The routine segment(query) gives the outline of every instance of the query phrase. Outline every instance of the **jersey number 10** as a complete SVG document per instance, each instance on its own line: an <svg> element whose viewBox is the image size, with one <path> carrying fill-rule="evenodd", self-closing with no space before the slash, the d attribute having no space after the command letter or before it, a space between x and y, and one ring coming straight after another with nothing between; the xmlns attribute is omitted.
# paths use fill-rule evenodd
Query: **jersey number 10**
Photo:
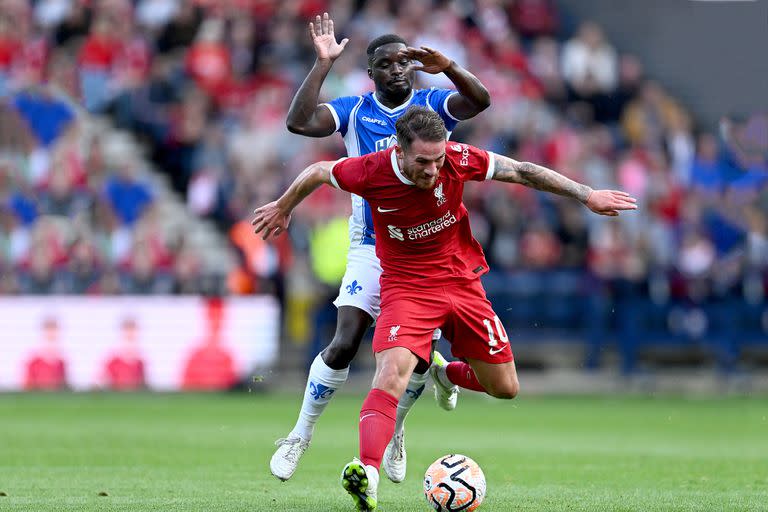
<svg viewBox="0 0 768 512"><path fill-rule="evenodd" d="M494 325L492 325L491 321L487 319L483 319L483 322L486 328L488 333L489 339L488 343L490 347L495 347L498 345L498 341L496 337L496 333L498 333L498 337L503 344L507 343L509 340L506 332L498 317L499 316L494 316L493 321L495 328L496 332L494 332Z"/></svg>

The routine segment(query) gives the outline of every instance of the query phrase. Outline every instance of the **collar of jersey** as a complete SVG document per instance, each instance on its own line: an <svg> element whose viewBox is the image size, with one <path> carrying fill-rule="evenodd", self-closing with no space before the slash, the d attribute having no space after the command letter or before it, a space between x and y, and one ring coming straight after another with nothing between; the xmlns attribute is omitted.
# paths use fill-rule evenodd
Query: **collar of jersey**
<svg viewBox="0 0 768 512"><path fill-rule="evenodd" d="M388 113L393 113L403 109L407 107L410 103L414 95L414 90L412 89L410 94L406 100L400 105L394 108L389 108L382 104L378 99L375 91L371 93L375 102L379 108Z"/></svg>
<svg viewBox="0 0 768 512"><path fill-rule="evenodd" d="M392 147L390 159L393 170L396 175L400 180L404 184L412 186L416 184L413 182L404 175L400 169L397 160L396 151Z"/></svg>

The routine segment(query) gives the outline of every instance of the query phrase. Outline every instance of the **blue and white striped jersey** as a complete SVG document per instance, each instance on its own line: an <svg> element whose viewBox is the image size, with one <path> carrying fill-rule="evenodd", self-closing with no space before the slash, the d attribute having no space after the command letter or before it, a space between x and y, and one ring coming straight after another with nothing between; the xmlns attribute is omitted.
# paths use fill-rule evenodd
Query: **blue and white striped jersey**
<svg viewBox="0 0 768 512"><path fill-rule="evenodd" d="M440 115L444 121L449 135L459 121L449 113L447 106L448 98L457 91L445 89L429 88L431 89L414 89L408 99L401 105L392 110L380 103L373 92L358 96L339 97L326 104L333 116L336 124L336 129L343 137L348 156L355 157L386 149L396 143L396 135L395 122L411 105L426 106ZM367 201L352 193L352 214L349 221L349 235L351 245L374 245L375 239L372 215Z"/></svg>

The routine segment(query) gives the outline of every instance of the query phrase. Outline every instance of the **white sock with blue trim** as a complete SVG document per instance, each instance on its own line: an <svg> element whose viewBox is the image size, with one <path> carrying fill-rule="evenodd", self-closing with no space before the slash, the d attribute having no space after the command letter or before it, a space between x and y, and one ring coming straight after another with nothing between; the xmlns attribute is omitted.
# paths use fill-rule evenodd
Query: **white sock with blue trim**
<svg viewBox="0 0 768 512"><path fill-rule="evenodd" d="M395 429L395 433L400 432L403 428L405 419L408 413L421 395L425 388L425 384L428 377L428 372L421 374L413 372L407 386L406 390L400 398L397 409Z"/></svg>
<svg viewBox="0 0 768 512"><path fill-rule="evenodd" d="M319 353L311 364L301 410L296 424L290 434L296 435L307 441L311 440L315 425L338 388L347 380L349 369L335 370L326 365Z"/></svg>

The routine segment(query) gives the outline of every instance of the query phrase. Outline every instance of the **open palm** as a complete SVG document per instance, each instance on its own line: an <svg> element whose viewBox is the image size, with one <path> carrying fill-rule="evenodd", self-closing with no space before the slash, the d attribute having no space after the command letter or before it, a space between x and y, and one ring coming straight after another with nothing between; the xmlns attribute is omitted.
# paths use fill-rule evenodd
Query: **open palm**
<svg viewBox="0 0 768 512"><path fill-rule="evenodd" d="M399 52L398 57L405 58L414 61L419 61L420 64L413 65L414 71L422 71L431 74L437 74L446 70L451 65L451 60L447 57L437 50L424 46L419 48L409 47Z"/></svg>
<svg viewBox="0 0 768 512"><path fill-rule="evenodd" d="M333 22L326 11L321 18L318 14L313 22L309 23L310 34L319 60L335 60L342 52L348 42L347 38L343 39L340 43L336 41Z"/></svg>

